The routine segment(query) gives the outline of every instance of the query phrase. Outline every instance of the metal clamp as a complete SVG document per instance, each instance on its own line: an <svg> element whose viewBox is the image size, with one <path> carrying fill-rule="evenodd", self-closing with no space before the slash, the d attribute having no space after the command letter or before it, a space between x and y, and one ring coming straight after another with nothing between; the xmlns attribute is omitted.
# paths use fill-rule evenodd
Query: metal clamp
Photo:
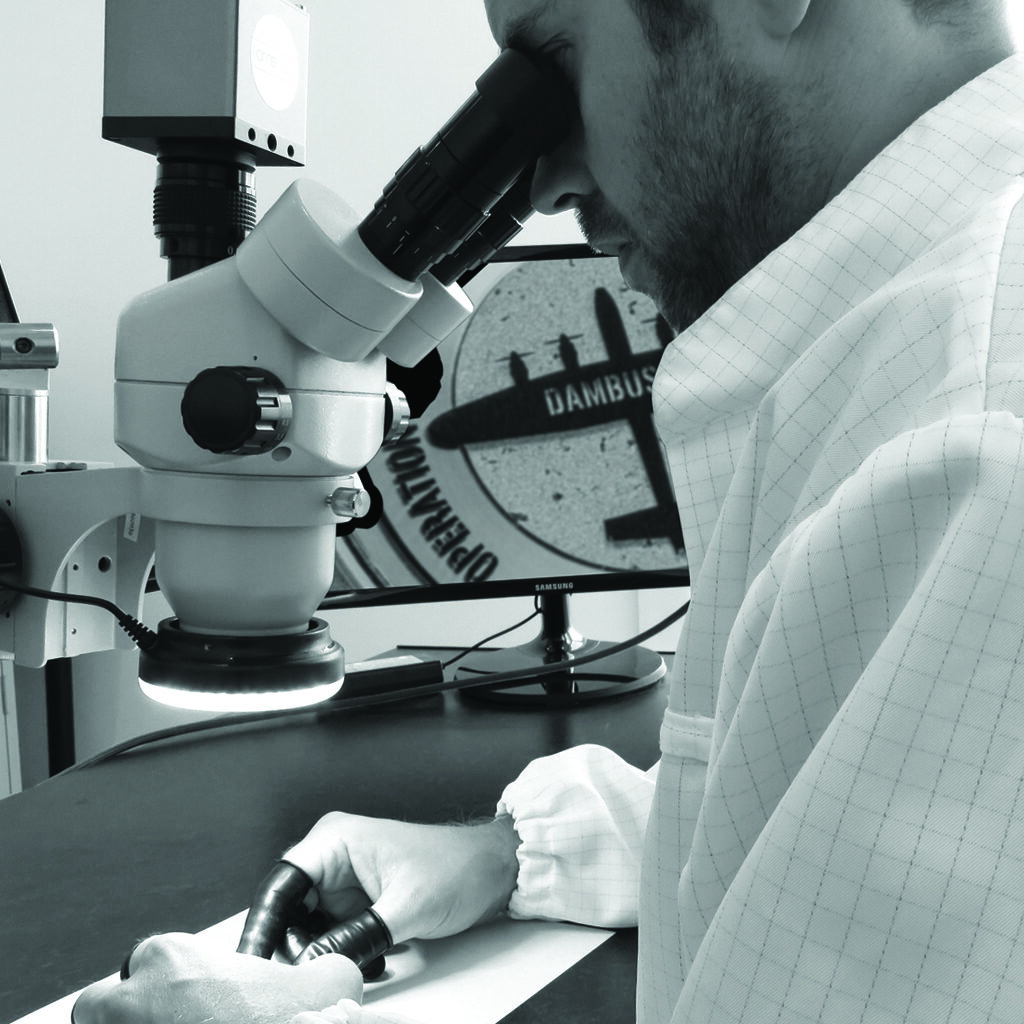
<svg viewBox="0 0 1024 1024"><path fill-rule="evenodd" d="M56 331L52 323L0 323L0 370L31 369L54 369L58 364L58 339Z"/></svg>

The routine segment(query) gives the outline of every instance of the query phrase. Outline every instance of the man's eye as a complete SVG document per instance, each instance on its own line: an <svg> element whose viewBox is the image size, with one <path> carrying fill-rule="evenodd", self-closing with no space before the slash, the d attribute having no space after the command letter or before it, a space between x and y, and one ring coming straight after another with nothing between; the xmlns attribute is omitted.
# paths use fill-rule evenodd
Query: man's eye
<svg viewBox="0 0 1024 1024"><path fill-rule="evenodd" d="M537 57L539 64L562 80L575 97L576 85L572 57L573 50L570 45L563 43L553 43L538 52Z"/></svg>
<svg viewBox="0 0 1024 1024"><path fill-rule="evenodd" d="M569 78L571 48L566 44L553 44L539 52L539 56L542 63L551 70L565 78Z"/></svg>

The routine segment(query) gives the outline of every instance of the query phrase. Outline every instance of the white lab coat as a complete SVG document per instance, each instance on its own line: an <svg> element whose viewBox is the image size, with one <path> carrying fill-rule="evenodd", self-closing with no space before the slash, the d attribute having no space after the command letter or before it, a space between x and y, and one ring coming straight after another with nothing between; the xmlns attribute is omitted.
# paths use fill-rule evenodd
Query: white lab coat
<svg viewBox="0 0 1024 1024"><path fill-rule="evenodd" d="M657 784L607 751L586 747L536 763L508 788L499 809L512 812L524 844L513 913L622 925L640 908L638 1015L642 1024L744 1021L1020 1021L1024 1001L1024 172L1024 56L1016 56L972 82L911 126L820 213L667 349L655 385L655 415L671 469L693 576L693 600L675 660ZM639 882L637 849L654 790Z"/></svg>

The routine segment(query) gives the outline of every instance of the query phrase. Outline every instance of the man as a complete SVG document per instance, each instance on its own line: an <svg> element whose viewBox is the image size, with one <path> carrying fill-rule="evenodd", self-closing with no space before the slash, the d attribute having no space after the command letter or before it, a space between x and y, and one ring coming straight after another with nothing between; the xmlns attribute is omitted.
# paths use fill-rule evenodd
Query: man
<svg viewBox="0 0 1024 1024"><path fill-rule="evenodd" d="M639 1020L649 1021L1018 1020L1024 981L1024 321L1024 59L1013 56L1006 3L987 0L486 0L495 37L559 68L578 94L580 121L572 137L538 166L533 197L543 212L575 207L593 245L617 254L626 280L654 297L682 334L666 351L655 386L655 412L672 471L693 578L693 603L680 641L657 771L646 775L599 748L574 749L531 767L506 790L493 823L448 830L328 815L288 856L314 877L325 905L341 919L371 901L397 940L453 933L501 910L606 924L633 920L641 833ZM265 1021L374 1021L358 1004L359 979L334 956L297 969L204 954L187 938L152 938L133 954L128 981L88 992L75 1013L79 1023L150 1020L172 1001L186 1019Z"/></svg>

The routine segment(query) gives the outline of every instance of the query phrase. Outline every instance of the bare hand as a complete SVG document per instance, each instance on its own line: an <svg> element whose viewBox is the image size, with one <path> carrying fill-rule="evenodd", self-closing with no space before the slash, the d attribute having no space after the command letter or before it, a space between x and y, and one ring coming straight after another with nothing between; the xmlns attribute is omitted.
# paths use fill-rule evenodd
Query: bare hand
<svg viewBox="0 0 1024 1024"><path fill-rule="evenodd" d="M128 980L105 980L86 988L73 1009L72 1024L165 1024L170 1020L191 1024L283 1024L299 1013L325 1008L343 999L360 1000L362 995L362 976L354 964L343 956L325 956L295 967L222 950L197 936L166 933L142 941L131 956Z"/></svg>
<svg viewBox="0 0 1024 1024"><path fill-rule="evenodd" d="M321 818L304 839L287 852L284 859L307 872L320 894L319 908L335 919L344 922L371 904L387 926L395 943L411 938L435 938L455 934L497 914L506 907L515 888L518 869L516 854L518 840L509 817L478 825L435 826L389 821L333 812Z"/></svg>

